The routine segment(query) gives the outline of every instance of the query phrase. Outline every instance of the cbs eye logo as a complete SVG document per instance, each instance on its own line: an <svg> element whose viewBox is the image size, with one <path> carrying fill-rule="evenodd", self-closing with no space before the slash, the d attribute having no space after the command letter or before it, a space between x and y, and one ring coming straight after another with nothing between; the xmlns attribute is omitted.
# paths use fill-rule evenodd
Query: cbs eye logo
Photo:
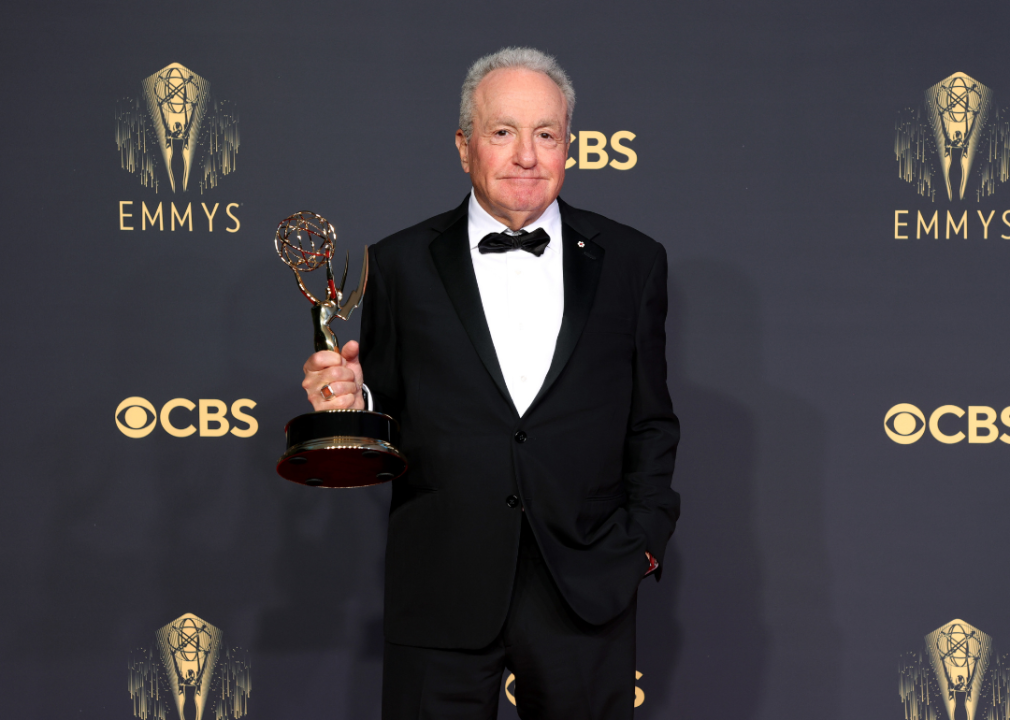
<svg viewBox="0 0 1010 720"><path fill-rule="evenodd" d="M924 415L916 406L905 403L901 403L891 408L887 413L884 420L885 431L890 439L899 444L911 444L919 440L925 432L926 422Z"/></svg>
<svg viewBox="0 0 1010 720"><path fill-rule="evenodd" d="M912 444L922 438L927 429L935 440L944 444L956 444L966 440L970 444L987 444L999 441L1010 445L1010 434L1004 432L996 425L997 419L1006 428L1010 429L1010 407L1005 407L1000 414L991 406L968 406L967 410L955 405L943 405L937 408L927 418L918 407L902 402L889 409L884 417L884 429L890 439L899 444Z"/></svg>
<svg viewBox="0 0 1010 720"><path fill-rule="evenodd" d="M256 403L248 399L238 399L230 405L231 422L228 417L229 408L223 401L215 399L200 399L197 404L185 398L176 398L165 402L159 413L151 402L139 396L132 396L122 401L117 408L115 414L116 427L129 438L143 438L150 434L159 423L168 434L177 437L187 437L198 432L197 426L193 425L191 414L188 424L182 425L180 421L183 412L197 411L197 422L200 437L220 437L229 433L241 438L252 437L258 430L258 421L242 410L255 408Z"/></svg>

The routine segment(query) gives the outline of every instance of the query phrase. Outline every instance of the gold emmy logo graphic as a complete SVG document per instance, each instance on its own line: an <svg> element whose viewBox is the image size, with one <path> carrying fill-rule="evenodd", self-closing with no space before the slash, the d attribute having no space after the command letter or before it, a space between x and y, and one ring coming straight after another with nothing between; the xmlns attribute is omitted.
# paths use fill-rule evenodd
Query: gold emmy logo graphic
<svg viewBox="0 0 1010 720"><path fill-rule="evenodd" d="M157 190L165 180L173 193L185 192L195 180L201 193L217 186L220 178L234 172L239 144L238 115L232 103L212 96L210 82L181 64L173 63L142 80L140 97L120 99L116 112L116 138L122 168L139 176L142 185Z"/></svg>
<svg viewBox="0 0 1010 720"><path fill-rule="evenodd" d="M994 193L997 186L1007 180L1010 173L1010 109L995 107L992 89L964 73L956 72L925 90L922 103L899 111L895 129L895 152L900 178L914 185L919 195L936 201L937 195L951 202L959 202L972 197L976 202Z"/></svg>
<svg viewBox="0 0 1010 720"><path fill-rule="evenodd" d="M246 716L251 689L250 668L247 653L237 648L229 648L224 645L222 631L193 614L186 613L157 631L149 648L136 650L129 663L129 690L133 703L134 716L143 720L202 720L205 710L213 720L232 720Z"/></svg>
<svg viewBox="0 0 1010 720"><path fill-rule="evenodd" d="M963 620L955 619L926 635L921 649L904 654L900 667L899 692L904 707L906 720L1010 720L1010 667L1007 663L1007 656L994 653L990 636Z"/></svg>

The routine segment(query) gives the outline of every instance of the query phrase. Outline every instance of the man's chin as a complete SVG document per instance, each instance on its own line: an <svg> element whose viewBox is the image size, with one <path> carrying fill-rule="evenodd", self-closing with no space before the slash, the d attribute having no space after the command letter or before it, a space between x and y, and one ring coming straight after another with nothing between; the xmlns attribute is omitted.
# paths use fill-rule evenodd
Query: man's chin
<svg viewBox="0 0 1010 720"><path fill-rule="evenodd" d="M512 192L504 193L497 198L492 198L496 205L507 210L512 213L525 213L541 211L547 207L554 199L545 192L543 188L531 188L525 192Z"/></svg>

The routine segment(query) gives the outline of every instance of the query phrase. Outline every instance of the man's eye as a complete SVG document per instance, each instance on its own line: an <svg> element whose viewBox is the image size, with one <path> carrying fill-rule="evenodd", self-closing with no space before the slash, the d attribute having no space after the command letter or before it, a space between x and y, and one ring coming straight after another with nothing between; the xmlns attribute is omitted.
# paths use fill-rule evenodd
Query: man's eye
<svg viewBox="0 0 1010 720"><path fill-rule="evenodd" d="M495 132L495 135L499 137L503 137L507 135L509 131L505 130L499 130Z"/></svg>

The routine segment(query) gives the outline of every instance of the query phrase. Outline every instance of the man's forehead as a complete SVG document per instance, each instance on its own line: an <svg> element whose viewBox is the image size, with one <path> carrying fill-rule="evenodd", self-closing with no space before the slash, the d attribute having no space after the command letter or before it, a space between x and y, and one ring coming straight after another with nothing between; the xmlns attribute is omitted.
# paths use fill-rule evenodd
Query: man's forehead
<svg viewBox="0 0 1010 720"><path fill-rule="evenodd" d="M517 68L509 68L492 71L480 82L476 90L476 95L487 104L496 104L500 102L535 101L542 105L559 104L564 106L565 100L560 89L553 80L543 73Z"/></svg>
<svg viewBox="0 0 1010 720"><path fill-rule="evenodd" d="M518 126L532 124L543 126L559 124L566 111L566 101L559 87L545 74L524 69L508 68L493 71L486 76L477 87L478 111L488 122L492 120Z"/></svg>

